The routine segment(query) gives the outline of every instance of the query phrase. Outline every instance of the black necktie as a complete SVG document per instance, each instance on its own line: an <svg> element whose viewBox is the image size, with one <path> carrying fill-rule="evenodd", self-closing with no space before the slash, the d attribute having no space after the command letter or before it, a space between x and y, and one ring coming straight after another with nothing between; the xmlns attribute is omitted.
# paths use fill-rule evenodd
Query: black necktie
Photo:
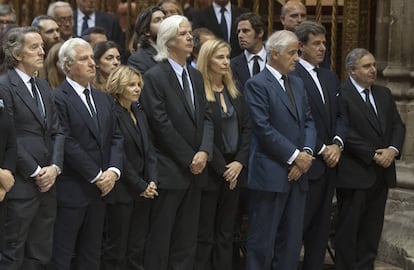
<svg viewBox="0 0 414 270"><path fill-rule="evenodd" d="M99 130L99 126L97 117L97 113L92 103L90 96L90 90L88 89L84 89L83 93L85 94L86 99L90 114L98 130Z"/></svg>
<svg viewBox="0 0 414 270"><path fill-rule="evenodd" d="M252 72L253 76L260 72L259 58L261 58L257 55L256 55L254 56L253 57L253 65Z"/></svg>
<svg viewBox="0 0 414 270"><path fill-rule="evenodd" d="M187 73L185 69L183 69L182 76L183 92L184 90L185 97L188 104L191 109L191 111L194 115L194 105L192 99L191 91L189 86Z"/></svg>
<svg viewBox="0 0 414 270"><path fill-rule="evenodd" d="M45 114L44 109L41 102L40 97L37 90L35 80L36 79L32 78L30 80L31 85L31 89L33 97L35 101L37 107L40 114L43 119L45 118Z"/></svg>
<svg viewBox="0 0 414 270"><path fill-rule="evenodd" d="M366 104L374 114L376 117L377 115L377 114L374 108L372 103L371 102L369 98L369 94L370 90L368 89L364 89L365 98L365 102Z"/></svg>
<svg viewBox="0 0 414 270"><path fill-rule="evenodd" d="M83 22L81 31L81 35L89 28L88 24L89 16L87 15L86 14L83 18Z"/></svg>
<svg viewBox="0 0 414 270"><path fill-rule="evenodd" d="M320 69L319 67L315 67L314 69L317 75L318 80L320 84L322 91L323 97L322 101L324 102L326 111L329 118L330 116L330 109L329 98L329 94L326 88L323 80L321 80Z"/></svg>
<svg viewBox="0 0 414 270"><path fill-rule="evenodd" d="M227 11L226 8L222 7L220 11L221 13L221 18L220 27L223 35L223 39L227 42L228 42L228 31L227 24L224 13Z"/></svg>
<svg viewBox="0 0 414 270"><path fill-rule="evenodd" d="M284 82L285 91L289 99L295 110L295 114L296 112L296 104L294 98L293 91L290 85L289 80L287 75L282 75L282 79Z"/></svg>

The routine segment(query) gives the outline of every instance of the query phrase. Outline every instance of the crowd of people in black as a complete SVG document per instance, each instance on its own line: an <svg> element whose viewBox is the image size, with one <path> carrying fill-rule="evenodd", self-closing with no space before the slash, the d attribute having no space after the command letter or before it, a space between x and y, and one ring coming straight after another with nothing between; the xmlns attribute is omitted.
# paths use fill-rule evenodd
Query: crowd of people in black
<svg viewBox="0 0 414 270"><path fill-rule="evenodd" d="M356 47L346 56L346 67L349 77L342 83L328 65L325 26L306 19L306 8L300 0L287 1L282 7L280 20L284 28L268 35L261 17L226 0L214 0L197 12L186 7L185 14L175 0L163 0L137 14L131 45L125 38L125 28L114 15L98 11L95 1L76 0L76 8L63 1L51 2L46 14L35 17L31 26L16 26L16 14L9 5L0 5L0 28L2 36L2 71L0 78L0 270L37 269L59 270L128 269L166 270L237 269L241 254L234 243L235 235L240 237L242 215L248 217L248 228L245 232L245 268L249 270L272 270L322 269L331 229L332 200L336 191L337 209L334 246L336 270L373 269L382 229L388 189L396 185L395 162L402 150L406 130L389 89L375 84L377 74L374 55L366 49ZM302 247L304 257L299 261Z"/></svg>

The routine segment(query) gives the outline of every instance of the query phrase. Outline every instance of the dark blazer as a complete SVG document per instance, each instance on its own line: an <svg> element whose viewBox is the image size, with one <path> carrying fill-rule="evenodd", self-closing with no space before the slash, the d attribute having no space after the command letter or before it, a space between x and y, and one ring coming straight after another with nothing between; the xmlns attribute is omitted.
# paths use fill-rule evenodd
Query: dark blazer
<svg viewBox="0 0 414 270"><path fill-rule="evenodd" d="M188 188L191 182L196 180L197 184L202 187L207 183L206 170L201 174L195 176L190 172L189 167L195 154L199 151L206 151L211 159L213 151L213 126L211 118L211 112L209 108L205 97L203 80L201 73L188 65L188 69L194 91L195 115L192 115L191 109L186 101L183 91L174 71L167 60L158 64L145 73L144 78L144 89L141 96L144 112L146 113L154 138L153 142L156 150L158 161L157 169L159 184L159 188L176 189L184 189Z"/></svg>
<svg viewBox="0 0 414 270"><path fill-rule="evenodd" d="M44 80L37 78L36 82L44 104L45 110L45 122L40 113L33 98L30 94L25 84L13 68L0 77L0 94L3 98L16 129L17 147L17 159L15 180L15 184L8 194L9 198L23 199L24 198L31 198L40 193L34 180L29 179L31 174L34 173L38 166L42 167L54 164L63 169L63 151L65 138L59 126L59 121L52 95L52 91L48 83ZM48 192L54 192L54 187Z"/></svg>
<svg viewBox="0 0 414 270"><path fill-rule="evenodd" d="M55 100L59 115L60 121L66 135L64 169L57 182L58 201L61 205L79 207L85 206L90 200L100 198L101 194L100 191L95 184L90 182L98 175L100 170L104 171L110 167L115 167L122 170L123 150L123 138L117 125L114 101L109 95L98 90L92 89L92 95L96 108L100 130L99 132L91 117L88 110L78 95L66 80L62 84L58 86L54 92Z"/></svg>
<svg viewBox="0 0 414 270"><path fill-rule="evenodd" d="M135 126L128 111L116 102L115 107L116 118L119 127L124 138L124 152L123 169L121 175L114 188L108 195L107 202L112 203L118 202L123 203L128 203L138 199L140 194L145 191L150 181L157 182L156 169L156 158L154 149L150 137L148 123L144 112L133 105L132 110L137 121Z"/></svg>
<svg viewBox="0 0 414 270"><path fill-rule="evenodd" d="M371 85L371 92L374 98L380 124L378 127L374 114L369 108L350 80L350 78L341 85L341 97L340 101L341 108L346 118L346 144L341 158L338 165L338 174L337 187L341 188L360 189L365 189L371 187L375 182L378 175L382 175L390 188L396 186L396 178L395 163L393 163L387 168L383 168L377 165L373 159L376 149L392 146L396 147L401 153L405 135L405 127L397 110L391 91L387 88L376 85Z"/></svg>
<svg viewBox="0 0 414 270"><path fill-rule="evenodd" d="M338 135L344 142L345 138L345 129L342 115L339 110L339 105L338 101L339 97L339 81L336 74L325 68L319 67L319 77L321 84L323 84L328 94L326 98L329 105L329 112L326 110L318 89L314 81L308 71L298 62L295 72L290 73L299 77L303 80L305 88L306 89L313 118L317 132L317 136L315 148L315 158L309 171L308 170L309 179L319 179L323 174L326 168L325 163L320 155L316 154L321 149L323 144L328 145L333 143L333 138Z"/></svg>
<svg viewBox="0 0 414 270"><path fill-rule="evenodd" d="M1 137L0 144L0 168L9 170L13 173L15 172L17 153L16 136L14 124L9 115L6 108L3 100L0 94L0 139Z"/></svg>
<svg viewBox="0 0 414 270"><path fill-rule="evenodd" d="M305 147L315 150L316 133L310 107L303 82L300 78L293 76L289 76L291 86L294 91L294 96L298 114L294 113L294 108L285 92L277 80L266 67L264 70L246 82L244 94L250 110L250 114L252 121L252 139L250 152L248 176L248 187L253 190L276 192L286 192L291 184L287 181L289 165L286 163L296 149L301 150ZM307 176L305 173L298 181L304 191L308 188Z"/></svg>
<svg viewBox="0 0 414 270"><path fill-rule="evenodd" d="M233 73L233 77L235 81L239 82L239 84L243 87L248 79L250 78L250 72L249 72L247 60L245 55L243 51L242 53L231 59L231 68Z"/></svg>
<svg viewBox="0 0 414 270"><path fill-rule="evenodd" d="M246 184L246 171L248 160L250 146L251 128L250 119L248 109L243 96L239 96L235 99L229 98L237 114L238 126L238 134L239 138L238 143L238 148L232 161L238 161L243 165L243 169L239 176L238 182L238 186ZM214 128L214 147L213 158L209 163L209 174L211 181L210 180L207 188L219 188L221 183L223 182L223 174L227 168L225 167L229 162L223 155L224 149L224 145L222 137L222 124L221 111L219 101L209 102L212 112L212 116Z"/></svg>
<svg viewBox="0 0 414 270"><path fill-rule="evenodd" d="M122 39L122 32L117 18L113 15L108 13L97 11L95 11L95 26L98 26L104 28L108 39L117 42L121 49L124 48L125 41L123 40ZM73 10L74 21L73 30L73 34L75 37L78 36L77 25L78 14L77 9Z"/></svg>
<svg viewBox="0 0 414 270"><path fill-rule="evenodd" d="M213 6L212 5L197 12L193 18L193 29L195 29L203 27L207 28L215 34L218 38L224 39L223 35L220 28ZM248 12L248 10L244 8L233 5L231 5L231 10L232 16L231 21L230 44L232 49L231 52L231 57L235 57L242 52L238 42L237 29L237 25L235 25L236 19L242 14Z"/></svg>
<svg viewBox="0 0 414 270"><path fill-rule="evenodd" d="M151 46L146 46L148 47L136 49L138 50L128 58L128 65L130 65L136 68L142 75L149 69L157 64L157 60L156 62L153 57L157 54L157 52L155 48Z"/></svg>

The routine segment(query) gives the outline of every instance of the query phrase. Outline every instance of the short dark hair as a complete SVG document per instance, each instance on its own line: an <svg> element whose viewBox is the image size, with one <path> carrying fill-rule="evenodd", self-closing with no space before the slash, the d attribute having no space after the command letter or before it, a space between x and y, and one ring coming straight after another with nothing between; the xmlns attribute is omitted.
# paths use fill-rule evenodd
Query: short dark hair
<svg viewBox="0 0 414 270"><path fill-rule="evenodd" d="M299 41L302 43L306 44L309 38L309 34L315 35L319 34L323 34L326 35L326 29L323 25L316 22L310 21L304 21L297 27L295 33L297 36Z"/></svg>
<svg viewBox="0 0 414 270"><path fill-rule="evenodd" d="M159 7L157 6L150 6L141 12L136 19L135 28L136 37L135 44L139 44L143 48L150 46L150 42L147 33L150 32L150 26L152 18L152 14L158 11L161 11L165 16L165 11Z"/></svg>
<svg viewBox="0 0 414 270"><path fill-rule="evenodd" d="M39 33L39 31L37 27L29 26L25 26L27 27L16 27L9 30L4 40L3 41L3 48L5 56L4 60L8 67L11 68L15 67L18 63L17 59L14 58L13 53L15 51L22 52L24 45L24 39L26 34L34 32L35 33Z"/></svg>
<svg viewBox="0 0 414 270"><path fill-rule="evenodd" d="M93 49L93 52L95 61L97 61L101 58L103 54L110 49L115 48L119 51L119 47L118 44L113 41L104 41L96 43Z"/></svg>
<svg viewBox="0 0 414 270"><path fill-rule="evenodd" d="M36 17L32 20L31 26L39 27L40 22L43 20L52 20L56 22L58 22L53 17L46 15L40 15Z"/></svg>
<svg viewBox="0 0 414 270"><path fill-rule="evenodd" d="M261 16L254 14L256 13L250 12L249 12L241 14L236 20L236 24L235 22L236 27L237 27L240 21L245 21L245 20L249 21L256 34L257 35L262 32L263 34L263 41L265 38L266 34L266 30L265 25L263 21Z"/></svg>
<svg viewBox="0 0 414 270"><path fill-rule="evenodd" d="M101 34L106 36L106 33L104 28L97 26L96 27L92 27L88 28L81 34L81 38L88 42L90 42L90 38L91 34Z"/></svg>
<svg viewBox="0 0 414 270"><path fill-rule="evenodd" d="M206 28L202 27L203 28L198 28L192 31L193 41L193 50L192 54L194 53L198 54L200 50L202 45L201 42L201 36L204 35L208 35L215 36L213 32Z"/></svg>

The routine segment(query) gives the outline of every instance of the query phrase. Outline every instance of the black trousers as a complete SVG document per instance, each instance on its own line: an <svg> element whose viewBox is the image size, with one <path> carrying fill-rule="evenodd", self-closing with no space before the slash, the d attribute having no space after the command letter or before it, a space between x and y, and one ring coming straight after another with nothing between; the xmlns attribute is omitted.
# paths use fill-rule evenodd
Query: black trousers
<svg viewBox="0 0 414 270"><path fill-rule="evenodd" d="M305 210L304 227L303 233L304 257L302 269L305 270L318 270L323 269L324 260L329 237L330 227L330 220L332 208L332 200L334 192L334 171L330 170L326 170L324 174L319 179L309 180L309 188L307 195Z"/></svg>
<svg viewBox="0 0 414 270"><path fill-rule="evenodd" d="M5 270L15 270L19 269L24 270L44 269L50 261L52 254L53 228L56 215L56 199L54 190L44 193L38 193L35 197L26 199L14 199L8 198L5 211L5 220L4 235L5 243L0 262L0 269Z"/></svg>
<svg viewBox="0 0 414 270"><path fill-rule="evenodd" d="M197 243L197 233L199 216L201 189L192 182L189 188L181 190L165 189L159 189L159 196L154 199L151 211L150 228L146 243L144 263L145 269L152 270L193 270L195 256Z"/></svg>
<svg viewBox="0 0 414 270"><path fill-rule="evenodd" d="M374 262L376 257L383 226L385 208L388 192L388 188L385 181L377 179L374 185L367 189L337 189L338 205L339 212L335 238L336 266L338 270L370 270L374 269Z"/></svg>
<svg viewBox="0 0 414 270"><path fill-rule="evenodd" d="M101 259L101 270L144 270L144 253L145 241L148 233L150 213L152 200L150 199L140 198L130 203L125 203L107 204L105 222L103 249Z"/></svg>
<svg viewBox="0 0 414 270"><path fill-rule="evenodd" d="M223 179L219 189L213 190L203 190L201 197L200 215L196 261L194 270L211 270L232 269L233 243L233 239L235 216L237 212L239 193L239 189L230 190L228 182Z"/></svg>

